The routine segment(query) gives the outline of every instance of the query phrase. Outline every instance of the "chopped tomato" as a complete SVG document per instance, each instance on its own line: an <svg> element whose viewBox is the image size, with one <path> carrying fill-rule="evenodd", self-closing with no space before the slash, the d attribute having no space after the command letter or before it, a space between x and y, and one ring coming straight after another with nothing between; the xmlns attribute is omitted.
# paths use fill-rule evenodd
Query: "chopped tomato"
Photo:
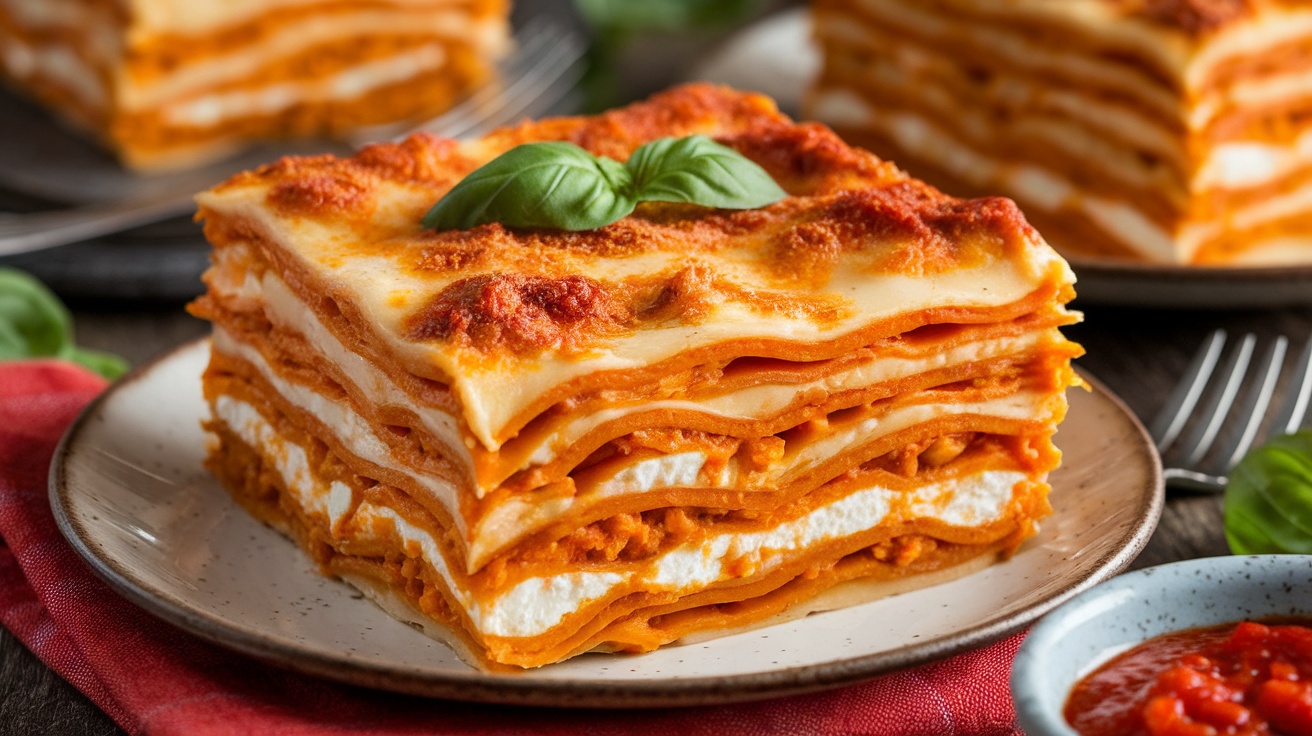
<svg viewBox="0 0 1312 736"><path fill-rule="evenodd" d="M1179 632L1152 639L1116 657L1080 681L1072 691L1065 708L1065 719L1083 736L1312 736L1312 628L1300 625L1270 625L1243 623Z"/></svg>

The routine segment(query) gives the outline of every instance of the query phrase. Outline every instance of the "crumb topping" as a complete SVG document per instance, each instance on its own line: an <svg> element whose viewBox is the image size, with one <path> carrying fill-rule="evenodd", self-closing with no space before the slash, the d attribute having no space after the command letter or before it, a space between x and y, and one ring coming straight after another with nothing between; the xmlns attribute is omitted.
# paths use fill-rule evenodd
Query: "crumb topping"
<svg viewBox="0 0 1312 736"><path fill-rule="evenodd" d="M488 274L461 280L444 289L433 302L411 318L409 333L411 339L452 341L464 347L503 345L515 352L575 348L588 338L615 328L628 320L627 309L616 302L609 290L593 279L580 275L553 278L521 274Z"/></svg>

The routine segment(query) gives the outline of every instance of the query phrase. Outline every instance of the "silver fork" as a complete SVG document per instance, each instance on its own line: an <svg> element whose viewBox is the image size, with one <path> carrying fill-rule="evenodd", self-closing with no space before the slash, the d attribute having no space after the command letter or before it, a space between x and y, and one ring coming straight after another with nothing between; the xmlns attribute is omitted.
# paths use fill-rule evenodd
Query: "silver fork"
<svg viewBox="0 0 1312 736"><path fill-rule="evenodd" d="M469 136L525 118L540 116L571 93L580 78L585 45L578 33L553 21L538 18L526 24L517 35L515 51L499 65L500 83L486 85L454 108L420 126L379 126L355 133L348 142L355 147L371 141L397 138L421 130L453 138ZM25 214L0 214L0 257L76 242L181 215L191 211L194 192L279 154L262 150L200 171L180 174L176 185L148 196ZM318 152L347 153L341 145Z"/></svg>
<svg viewBox="0 0 1312 736"><path fill-rule="evenodd" d="M1288 338L1281 336L1272 341L1255 365L1257 338L1252 332L1241 337L1223 357L1228 336L1224 330L1216 330L1205 340L1149 429L1162 457L1167 486L1214 493L1224 489L1230 471L1255 444L1276 435L1298 431L1307 413L1312 395L1312 337L1298 356L1290 361ZM1282 372L1287 374L1284 400L1273 410L1273 403Z"/></svg>

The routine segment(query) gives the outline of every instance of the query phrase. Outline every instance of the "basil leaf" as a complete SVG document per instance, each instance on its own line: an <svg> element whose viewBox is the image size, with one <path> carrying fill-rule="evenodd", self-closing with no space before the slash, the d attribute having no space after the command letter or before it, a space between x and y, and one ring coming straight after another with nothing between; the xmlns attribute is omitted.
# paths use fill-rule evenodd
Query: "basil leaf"
<svg viewBox="0 0 1312 736"><path fill-rule="evenodd" d="M718 28L731 26L748 18L761 8L759 0L576 0L574 5L591 27L608 33L646 31L676 32L699 28Z"/></svg>
<svg viewBox="0 0 1312 736"><path fill-rule="evenodd" d="M439 230L466 229L496 221L510 227L547 228L576 231L604 227L632 212L639 202L652 201L688 203L714 208L747 209L761 207L780 200L787 194L762 168L739 153L702 135L657 140L637 148L624 166L606 157L597 157L572 144L561 142L532 143L514 147L465 177L428 211L421 225Z"/></svg>
<svg viewBox="0 0 1312 736"><path fill-rule="evenodd" d="M128 365L122 358L108 353L77 348L73 343L72 321L70 315L58 298L36 279L25 273L14 269L0 268L0 361L44 357L65 359L79 364L109 379L114 379L126 372Z"/></svg>
<svg viewBox="0 0 1312 736"><path fill-rule="evenodd" d="M626 165L632 175L635 196L640 201L682 202L723 209L753 209L774 203L785 197L786 193L759 165L730 148L701 135L679 138L663 138L641 146L632 155Z"/></svg>
<svg viewBox="0 0 1312 736"><path fill-rule="evenodd" d="M126 360L119 356L111 353L74 347L63 358L82 366L110 380L114 380L127 372L130 367Z"/></svg>
<svg viewBox="0 0 1312 736"><path fill-rule="evenodd" d="M14 269L0 268L0 361L32 357L58 357L71 343L71 317L57 297L31 276Z"/></svg>
<svg viewBox="0 0 1312 736"><path fill-rule="evenodd" d="M1225 532L1230 549L1237 554L1286 553L1312 554L1312 430L1279 437L1247 455L1230 475L1224 499Z"/></svg>
<svg viewBox="0 0 1312 736"><path fill-rule="evenodd" d="M587 230L610 224L632 212L637 202L628 194L630 177L623 165L609 158L595 156L576 146L562 142L541 142L521 145L509 150L464 178L427 213L422 222L423 226L440 230L469 228L492 221L511 227Z"/></svg>

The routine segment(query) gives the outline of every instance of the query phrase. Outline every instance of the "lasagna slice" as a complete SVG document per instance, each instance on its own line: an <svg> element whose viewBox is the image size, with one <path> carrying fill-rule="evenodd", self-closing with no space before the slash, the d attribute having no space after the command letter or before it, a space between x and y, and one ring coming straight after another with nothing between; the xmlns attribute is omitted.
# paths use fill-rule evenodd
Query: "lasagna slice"
<svg viewBox="0 0 1312 736"><path fill-rule="evenodd" d="M432 117L490 76L492 63L506 46L508 9L505 0L239 0L121 0L0 0L0 78L100 139L128 165L141 168L180 167L214 159L253 139L343 134L362 127Z"/></svg>
<svg viewBox="0 0 1312 736"><path fill-rule="evenodd" d="M815 29L823 55L823 71L812 91L808 111L842 133L955 194L998 193L1015 198L1055 246L1070 254L1172 264L1243 265L1312 262L1312 95L1305 95L1308 53L1312 46L1312 4L1286 0L814 0Z"/></svg>
<svg viewBox="0 0 1312 736"><path fill-rule="evenodd" d="M794 124L763 97L692 85L604 115L529 122L469 143L423 136L363 149L355 158L290 158L236 177L198 197L213 255L207 291L192 309L214 323L212 360L203 378L214 442L208 466L245 507L294 536L327 574L339 576L483 662L532 668L593 650L645 651L683 638L741 628L784 612L805 612L816 594L854 579L912 587L1012 553L1050 510L1045 476L1060 460L1051 438L1066 410L1064 390L1076 380L1068 363L1079 351L1057 328L1075 321L1071 272L1007 199L951 199L815 124ZM724 211L679 204L646 204L612 225L589 231L512 230L495 223L446 233L421 230L423 213L466 174L519 143L558 139L622 161L643 142L693 134L708 135L759 163L790 195L763 210Z"/></svg>

